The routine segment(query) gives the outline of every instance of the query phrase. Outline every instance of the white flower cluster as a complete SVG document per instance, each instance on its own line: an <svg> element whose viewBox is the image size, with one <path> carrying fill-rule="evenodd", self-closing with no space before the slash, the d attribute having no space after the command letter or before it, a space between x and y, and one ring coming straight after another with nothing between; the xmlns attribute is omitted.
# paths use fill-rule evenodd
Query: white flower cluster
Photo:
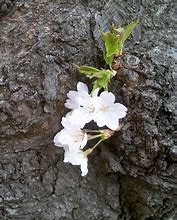
<svg viewBox="0 0 177 220"><path fill-rule="evenodd" d="M97 125L99 127L107 126L110 130L116 130L119 125L119 119L120 119L126 116L127 108L123 105L119 103L115 103L115 97L113 93L107 91L103 91L99 96L99 89L94 90L93 94L89 94L87 85L81 82L78 82L77 87L77 91L70 91L67 95L68 99L66 100L65 107L72 110L63 118L61 123L64 128L59 132L55 135L54 140L55 145L59 147L63 147L65 151L64 162L69 162L74 165L80 165L82 173L82 177L88 173L87 163L88 161L86 150L84 153L83 149L86 145L89 138L87 133L83 129L85 125L93 120Z"/></svg>

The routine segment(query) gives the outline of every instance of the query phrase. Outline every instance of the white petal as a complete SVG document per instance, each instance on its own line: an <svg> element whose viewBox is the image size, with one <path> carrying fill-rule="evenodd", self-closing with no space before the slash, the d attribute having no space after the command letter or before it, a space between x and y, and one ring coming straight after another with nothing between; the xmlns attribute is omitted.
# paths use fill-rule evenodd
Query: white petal
<svg viewBox="0 0 177 220"><path fill-rule="evenodd" d="M66 113L65 117L73 116L72 115L73 111L69 111L71 112Z"/></svg>
<svg viewBox="0 0 177 220"><path fill-rule="evenodd" d="M95 117L95 119L94 119L98 126L101 127L106 126L110 129L112 130L116 130L119 124L118 118L113 114L110 114L110 112L104 112L106 113L99 112Z"/></svg>
<svg viewBox="0 0 177 220"><path fill-rule="evenodd" d="M63 129L55 135L54 140L53 140L55 145L59 147L64 147L70 143L72 141L70 137L70 135L69 137L65 129ZM67 139L67 143L66 141Z"/></svg>
<svg viewBox="0 0 177 220"><path fill-rule="evenodd" d="M84 124L85 124L93 120L93 114L88 111L89 110L83 107L81 108L75 109L73 112L73 116L75 119L76 120L80 121Z"/></svg>
<svg viewBox="0 0 177 220"><path fill-rule="evenodd" d="M72 115L66 115L66 117L62 117L62 119L61 123L64 128L69 132L75 131L76 130L76 126L74 126L73 121L74 123L74 119Z"/></svg>
<svg viewBox="0 0 177 220"><path fill-rule="evenodd" d="M69 148L70 150L74 149L79 150L83 148L84 148L85 144L86 146L87 140L87 139L83 141L84 136L83 135L82 133L81 139L77 140L72 139L74 140L73 141L72 145L68 146L71 148Z"/></svg>
<svg viewBox="0 0 177 220"><path fill-rule="evenodd" d="M77 152L76 150L76 152L72 150L66 149L65 152L64 157L64 161L65 163L69 162L74 165L80 165L80 160L78 160L77 155L78 150Z"/></svg>
<svg viewBox="0 0 177 220"><path fill-rule="evenodd" d="M87 175L88 171L88 158L83 159L83 162L81 164L81 175L83 176Z"/></svg>
<svg viewBox="0 0 177 220"><path fill-rule="evenodd" d="M100 99L101 97L103 101L106 105L110 106L111 105L115 102L115 97L113 93L106 91L102 92L100 95Z"/></svg>
<svg viewBox="0 0 177 220"><path fill-rule="evenodd" d="M82 151L78 150L79 151L75 150L71 150L71 151L67 149L65 150L64 161L65 163L68 162L72 164L73 165L80 165L81 170L82 174L80 175L85 176L88 172L88 166L87 168L88 159L83 153Z"/></svg>
<svg viewBox="0 0 177 220"><path fill-rule="evenodd" d="M105 118L107 119L105 123L105 124L108 128L112 130L116 130L117 129L119 125L119 121L118 118L111 116L109 118Z"/></svg>
<svg viewBox="0 0 177 220"><path fill-rule="evenodd" d="M66 100L65 107L70 109L74 109L79 107L80 106L78 98L78 92L74 91L69 91L67 94L67 95L69 99Z"/></svg>
<svg viewBox="0 0 177 220"><path fill-rule="evenodd" d="M73 165L80 165L82 163L83 157L83 153L81 151L77 150L66 150L65 153L64 158L64 162L69 162Z"/></svg>
<svg viewBox="0 0 177 220"><path fill-rule="evenodd" d="M67 95L69 99L74 99L75 101L76 96L77 98L78 92L72 90L68 92Z"/></svg>
<svg viewBox="0 0 177 220"><path fill-rule="evenodd" d="M54 137L54 139L53 140L55 145L59 147L62 147L62 145L60 141L60 133L58 132Z"/></svg>
<svg viewBox="0 0 177 220"><path fill-rule="evenodd" d="M101 113L103 112L99 112L99 114L95 114L94 121L97 123L98 127L102 127L105 126L105 119L104 114Z"/></svg>
<svg viewBox="0 0 177 220"><path fill-rule="evenodd" d="M65 128L63 129L59 132L58 140L64 145L68 145L68 146L73 143L73 138L72 137Z"/></svg>
<svg viewBox="0 0 177 220"><path fill-rule="evenodd" d="M81 120L77 120L76 116L75 118L73 114L74 111L73 110L71 114L67 114L64 118L63 116L62 119L61 123L63 126L65 128L69 131L78 130L84 127L85 125L85 123Z"/></svg>
<svg viewBox="0 0 177 220"><path fill-rule="evenodd" d="M68 122L70 117L69 115L65 117L62 117L61 123L63 127L67 127L68 126Z"/></svg>
<svg viewBox="0 0 177 220"><path fill-rule="evenodd" d="M83 149L87 143L88 137L87 136L87 132L86 134L85 132L84 137L81 144L81 149Z"/></svg>
<svg viewBox="0 0 177 220"><path fill-rule="evenodd" d="M79 99L80 106L88 106L91 101L92 101L92 97L91 97L88 95L80 95L78 99Z"/></svg>
<svg viewBox="0 0 177 220"><path fill-rule="evenodd" d="M80 106L79 103L69 99L67 99L65 104L64 104L66 108L71 109L75 109L79 107Z"/></svg>
<svg viewBox="0 0 177 220"><path fill-rule="evenodd" d="M95 112L99 110L102 106L103 104L103 100L99 97L93 97L91 102L95 109Z"/></svg>
<svg viewBox="0 0 177 220"><path fill-rule="evenodd" d="M124 118L126 116L127 108L123 105L119 103L115 103L111 106L110 107L110 112L114 113L118 118Z"/></svg>
<svg viewBox="0 0 177 220"><path fill-rule="evenodd" d="M79 93L82 93L83 92L88 94L88 89L87 85L81 82L78 82L77 85L77 89Z"/></svg>

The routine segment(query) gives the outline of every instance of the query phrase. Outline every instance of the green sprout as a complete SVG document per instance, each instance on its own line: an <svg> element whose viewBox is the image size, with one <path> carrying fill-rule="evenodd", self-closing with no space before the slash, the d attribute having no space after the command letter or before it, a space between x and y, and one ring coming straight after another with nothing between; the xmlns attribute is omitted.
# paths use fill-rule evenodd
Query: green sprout
<svg viewBox="0 0 177 220"><path fill-rule="evenodd" d="M102 32L102 38L105 44L105 50L103 54L104 59L106 63L109 67L111 69L100 69L102 70L92 67L83 65L83 66L76 66L80 73L84 74L87 77L91 79L96 78L94 82L93 83L93 91L97 88L108 90L108 85L110 81L111 78L115 76L117 72L116 71L112 69L112 63L114 59L115 56L119 56L122 55L123 50L125 42L132 32L133 30L136 26L139 20L135 20L123 28L116 28L113 24L111 31L107 32Z"/></svg>
<svg viewBox="0 0 177 220"><path fill-rule="evenodd" d="M118 56L122 55L123 50L125 42L132 32L136 26L138 22L138 20L134 20L136 21L133 21L129 24L123 28L116 28L113 24L112 29L112 30L108 32L102 32L102 38L105 44L104 58L106 62L110 67L111 69L112 62L114 58L114 56Z"/></svg>

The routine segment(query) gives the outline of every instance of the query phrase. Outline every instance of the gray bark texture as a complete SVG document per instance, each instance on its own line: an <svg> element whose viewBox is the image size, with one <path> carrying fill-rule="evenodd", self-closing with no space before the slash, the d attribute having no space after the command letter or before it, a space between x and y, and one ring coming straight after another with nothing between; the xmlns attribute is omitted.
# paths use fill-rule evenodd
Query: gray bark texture
<svg viewBox="0 0 177 220"><path fill-rule="evenodd" d="M175 138L177 123L177 96L176 92L177 80L177 4L175 0L42 0L0 0L0 220L177 220L177 143ZM68 90L75 90L78 81L92 83L79 74L73 64L84 65L90 65L100 68L105 66L102 56L102 44L100 36L100 29L108 30L112 22L123 25L138 17L140 21L131 38L126 44L125 54L122 59L126 67L122 67L110 85L110 90L116 95L116 99L128 107L128 116L122 120L123 125L122 130L116 133L113 137L102 144L89 158L89 174L85 177L81 177L79 167L63 162L63 150L53 145L53 137L61 128L60 119L67 111L64 104Z"/></svg>

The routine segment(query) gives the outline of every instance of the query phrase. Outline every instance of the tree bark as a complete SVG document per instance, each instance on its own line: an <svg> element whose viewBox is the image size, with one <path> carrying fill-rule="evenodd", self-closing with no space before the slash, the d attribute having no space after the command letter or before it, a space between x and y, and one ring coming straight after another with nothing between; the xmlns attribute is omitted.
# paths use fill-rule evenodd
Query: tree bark
<svg viewBox="0 0 177 220"><path fill-rule="evenodd" d="M158 220L177 219L177 154L176 134L177 120L177 95L176 91L177 83L177 58L176 54L177 42L177 33L174 26L177 22L175 0L160 1L136 0L109 0L91 1L83 0L1 0L0 5L0 116L0 219L5 220L73 220L94 219L115 220L119 219L132 220ZM82 65L86 64L100 68L105 66L102 56L103 48L99 29L108 30L112 22L123 25L138 17L140 18L139 24L127 44L123 58L124 67L119 69L109 88L116 96L119 101L128 107L128 115L122 122L123 126L121 131L117 132L111 139L102 144L89 158L89 173L85 178L81 177L79 168L70 164L63 163L63 150L54 146L52 139L61 128L61 117L67 112L64 106L67 92L75 89L78 81L90 82L77 72L73 64Z"/></svg>

